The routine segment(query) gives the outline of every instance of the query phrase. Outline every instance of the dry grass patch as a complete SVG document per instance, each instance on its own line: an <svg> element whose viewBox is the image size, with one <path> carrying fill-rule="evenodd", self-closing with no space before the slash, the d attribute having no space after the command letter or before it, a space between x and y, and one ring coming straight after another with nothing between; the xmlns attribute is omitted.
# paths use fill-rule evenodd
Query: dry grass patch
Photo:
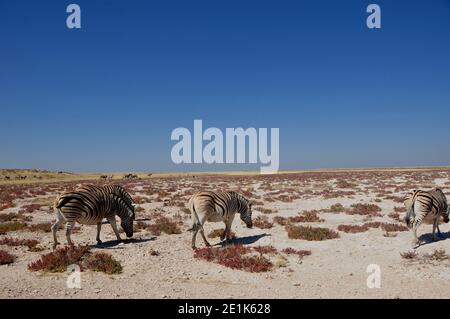
<svg viewBox="0 0 450 319"><path fill-rule="evenodd" d="M306 226L302 226L286 225L286 229L289 238L294 239L301 239L309 241L321 241L331 239L339 238L339 234L333 230L326 228Z"/></svg>
<svg viewBox="0 0 450 319"><path fill-rule="evenodd" d="M253 220L253 225L258 228L263 229L269 229L273 227L273 223L270 222L266 216L259 216Z"/></svg>
<svg viewBox="0 0 450 319"><path fill-rule="evenodd" d="M84 264L86 268L92 270L92 271L103 272L107 274L116 274L121 273L123 269L121 264L108 253L100 252L96 252L91 254L85 259Z"/></svg>
<svg viewBox="0 0 450 319"><path fill-rule="evenodd" d="M347 209L345 212L348 214L352 215L356 214L359 215L380 216L381 209L378 205L374 204L364 204L359 203L355 204L352 204L350 209Z"/></svg>
<svg viewBox="0 0 450 319"><path fill-rule="evenodd" d="M0 235L5 234L9 232L12 232L24 229L27 227L27 224L22 222L9 222L7 223L1 223L0 226Z"/></svg>
<svg viewBox="0 0 450 319"><path fill-rule="evenodd" d="M167 217L161 216L159 216L155 221L155 223L147 226L147 230L149 230L151 234L157 236L161 235L162 232L170 235L173 234L181 234L182 232L178 224L178 223Z"/></svg>
<svg viewBox="0 0 450 319"><path fill-rule="evenodd" d="M346 233L358 233L365 232L369 230L369 227L366 225L339 225L338 228L338 230Z"/></svg>

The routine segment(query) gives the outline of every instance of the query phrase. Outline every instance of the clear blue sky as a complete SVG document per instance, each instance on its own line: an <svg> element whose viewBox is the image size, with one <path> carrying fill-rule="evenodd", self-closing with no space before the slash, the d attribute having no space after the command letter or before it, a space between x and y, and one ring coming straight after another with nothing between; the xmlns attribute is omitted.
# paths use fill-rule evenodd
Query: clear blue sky
<svg viewBox="0 0 450 319"><path fill-rule="evenodd" d="M0 168L38 168L73 171L146 171L256 169L260 166L177 166L171 162L170 151L174 143L170 139L171 130L180 126L192 128L194 119L202 119L205 127L280 127L280 169L438 165L450 165L450 0L416 1L370 1L356 0L334 1L189 0L179 1L72 0L44 1L0 0ZM66 26L66 5L77 2L82 8L82 30L69 30ZM380 4L382 11L382 30L369 30L366 26L366 6L371 3Z"/></svg>

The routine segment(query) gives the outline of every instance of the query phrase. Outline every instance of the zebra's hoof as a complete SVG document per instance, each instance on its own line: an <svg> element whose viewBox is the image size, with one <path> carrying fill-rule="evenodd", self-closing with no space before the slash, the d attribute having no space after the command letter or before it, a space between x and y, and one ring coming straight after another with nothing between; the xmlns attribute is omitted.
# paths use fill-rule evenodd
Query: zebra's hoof
<svg viewBox="0 0 450 319"><path fill-rule="evenodd" d="M196 246L191 246L194 251L196 248Z"/></svg>
<svg viewBox="0 0 450 319"><path fill-rule="evenodd" d="M101 245L102 243L102 241L101 240L97 240L97 245Z"/></svg>

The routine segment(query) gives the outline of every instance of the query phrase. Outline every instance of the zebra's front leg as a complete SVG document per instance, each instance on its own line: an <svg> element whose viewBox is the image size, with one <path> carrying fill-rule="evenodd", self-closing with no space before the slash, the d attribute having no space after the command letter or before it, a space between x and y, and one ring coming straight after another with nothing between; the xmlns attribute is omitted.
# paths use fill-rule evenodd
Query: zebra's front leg
<svg viewBox="0 0 450 319"><path fill-rule="evenodd" d="M102 224L101 220L98 224L97 222L97 233L96 240L98 245L102 244L102 242L100 238L100 235Z"/></svg>
<svg viewBox="0 0 450 319"><path fill-rule="evenodd" d="M439 221L439 214L435 219L433 223L433 228L432 237L434 241L437 241L438 239L436 235L436 227L439 231L438 225ZM440 234L440 231L439 232Z"/></svg>
<svg viewBox="0 0 450 319"><path fill-rule="evenodd" d="M232 239L231 238L231 228L232 220L228 220L226 223L225 232L225 236L226 242L227 244L231 243Z"/></svg>
<svg viewBox="0 0 450 319"><path fill-rule="evenodd" d="M68 222L66 225L66 233L67 243L71 246L75 245L74 244L71 239L71 235L73 227L74 227L75 221L71 221L73 222Z"/></svg>
<svg viewBox="0 0 450 319"><path fill-rule="evenodd" d="M437 223L437 226L438 236L442 238L443 236L442 232L441 232L439 227L439 223Z"/></svg>
<svg viewBox="0 0 450 319"><path fill-rule="evenodd" d="M112 216L107 218L116 236L118 241L122 242L122 240L119 232L117 226L115 216Z"/></svg>

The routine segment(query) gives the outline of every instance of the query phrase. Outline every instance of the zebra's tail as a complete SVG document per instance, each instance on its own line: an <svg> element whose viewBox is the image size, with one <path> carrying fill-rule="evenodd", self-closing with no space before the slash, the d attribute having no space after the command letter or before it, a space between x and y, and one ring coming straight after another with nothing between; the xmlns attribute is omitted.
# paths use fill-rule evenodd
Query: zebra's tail
<svg viewBox="0 0 450 319"><path fill-rule="evenodd" d="M191 198L191 200L189 202L189 209L191 210L193 222L191 228L187 229L187 231L192 232L196 231L202 228L198 215L195 209L195 204L194 206L193 198Z"/></svg>
<svg viewBox="0 0 450 319"><path fill-rule="evenodd" d="M415 216L414 207L414 198L411 198L411 199L407 206L407 211L404 219L406 224L410 229L414 220Z"/></svg>

